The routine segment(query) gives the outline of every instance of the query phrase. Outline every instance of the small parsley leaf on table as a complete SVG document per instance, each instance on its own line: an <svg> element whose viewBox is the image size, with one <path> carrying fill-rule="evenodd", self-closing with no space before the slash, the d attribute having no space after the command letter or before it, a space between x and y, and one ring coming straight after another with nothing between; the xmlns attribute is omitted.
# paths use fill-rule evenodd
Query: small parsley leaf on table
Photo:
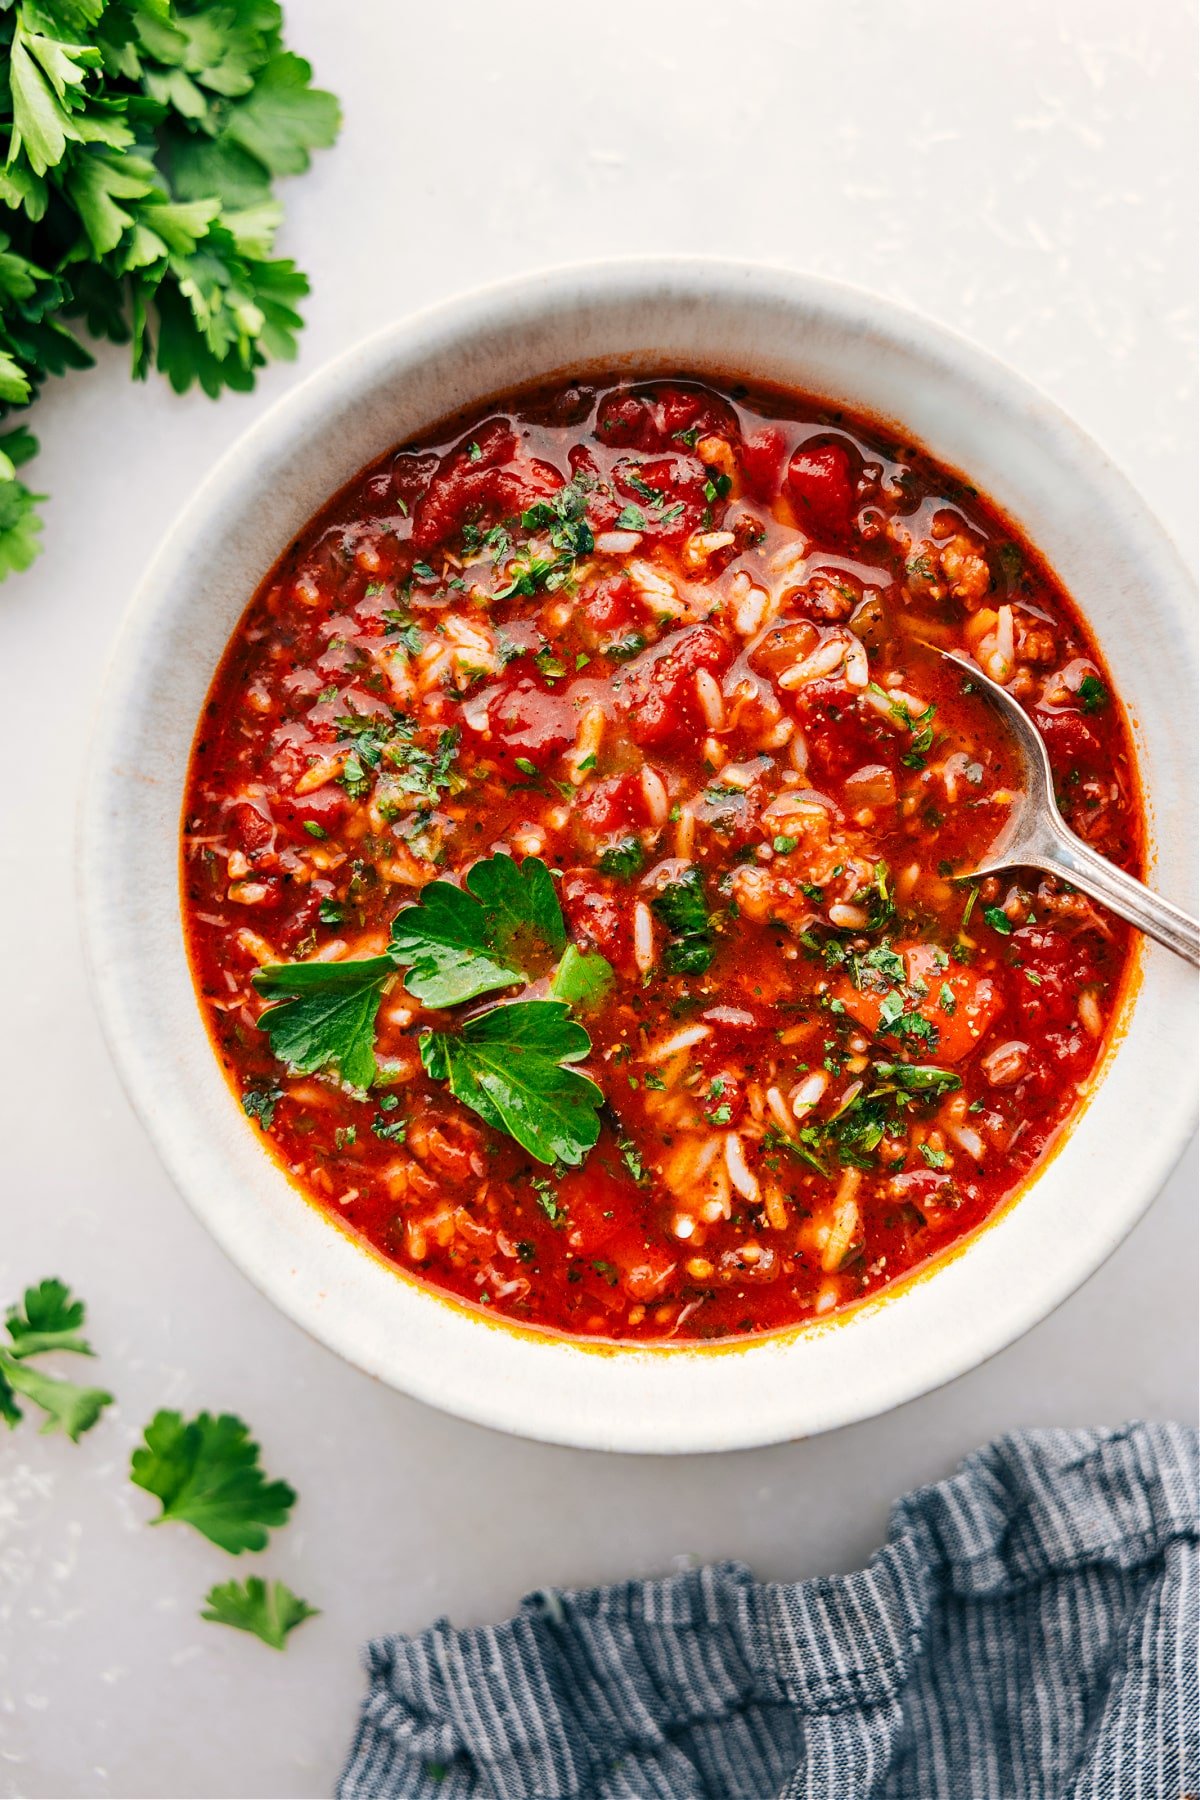
<svg viewBox="0 0 1200 1800"><path fill-rule="evenodd" d="M62 1430L74 1442L95 1423L113 1396L101 1389L79 1385L36 1368L27 1359L55 1351L91 1356L92 1348L80 1334L86 1308L61 1281L50 1279L26 1290L22 1307L10 1309L6 1322L10 1345L0 1347L0 1420L14 1428L23 1416L17 1395L31 1402L45 1414L42 1431Z"/></svg>
<svg viewBox="0 0 1200 1800"><path fill-rule="evenodd" d="M391 956L269 965L256 971L252 981L259 992L280 1002L261 1014L258 1024L269 1036L273 1053L300 1073L314 1073L335 1063L348 1085L365 1090L375 1078L374 1031L383 987L396 968Z"/></svg>
<svg viewBox="0 0 1200 1800"><path fill-rule="evenodd" d="M48 1433L60 1429L74 1442L95 1424L104 1408L112 1402L112 1395L103 1390L81 1386L50 1375L0 1350L0 1414L10 1426L16 1424L22 1415L12 1395L18 1394L40 1408L46 1415L41 1431Z"/></svg>
<svg viewBox="0 0 1200 1800"><path fill-rule="evenodd" d="M253 1575L242 1582L234 1580L214 1586L207 1595L200 1618L252 1633L272 1648L283 1650L287 1636L294 1628L319 1612L278 1580L266 1581Z"/></svg>
<svg viewBox="0 0 1200 1800"><path fill-rule="evenodd" d="M244 1422L232 1415L213 1416L205 1412L187 1423L177 1411L159 1411L145 1429L143 1445L132 1453L131 1481L160 1499L163 1511L152 1523L177 1520L189 1523L216 1544L232 1554L265 1548L269 1529L284 1525L297 1496L283 1481L268 1481L259 1465L259 1450Z"/></svg>
<svg viewBox="0 0 1200 1800"><path fill-rule="evenodd" d="M88 1356L95 1355L92 1346L78 1334L85 1317L85 1304L73 1296L67 1286L59 1280L51 1278L25 1290L22 1307L10 1309L5 1323L12 1343L11 1355L19 1359L54 1350L65 1351Z"/></svg>
<svg viewBox="0 0 1200 1800"><path fill-rule="evenodd" d="M397 962L410 964L404 983L410 993L429 1007L445 1008L518 983L535 974L564 949L566 937L561 910L548 868L537 857L519 863L500 853L473 866L461 889L441 880L424 889L418 903L401 911L392 922L390 951Z"/></svg>
<svg viewBox="0 0 1200 1800"><path fill-rule="evenodd" d="M448 1081L451 1093L493 1127L509 1135L540 1162L578 1166L597 1141L602 1090L592 1081L568 1066L589 1054L590 1039L562 1001L544 1000L501 1005L468 1022L459 1034L425 1032L419 1042L424 1066L433 1079Z"/></svg>

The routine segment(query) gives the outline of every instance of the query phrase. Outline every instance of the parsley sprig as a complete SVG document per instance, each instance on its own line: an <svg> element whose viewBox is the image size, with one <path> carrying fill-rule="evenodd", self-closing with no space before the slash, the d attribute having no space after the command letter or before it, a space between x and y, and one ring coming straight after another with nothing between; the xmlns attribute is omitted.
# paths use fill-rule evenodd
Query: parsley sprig
<svg viewBox="0 0 1200 1800"><path fill-rule="evenodd" d="M553 879L541 859L527 858L520 864L500 853L473 866L461 888L439 881L424 889L418 902L396 914L386 952L376 957L266 966L253 976L257 990L278 1001L259 1018L276 1055L298 1072L311 1074L334 1066L349 1085L364 1090L376 1079L375 1029L382 992L398 969L406 966L405 987L425 1005L442 1011L549 975L550 998L501 1004L468 1021L458 1032L425 1031L419 1043L425 1070L488 1123L511 1136L540 1161L578 1165L597 1140L601 1089L572 1066L590 1053L590 1038L571 1011L586 1011L602 999L613 974L605 958L570 945Z"/></svg>
<svg viewBox="0 0 1200 1800"><path fill-rule="evenodd" d="M713 926L708 910L703 873L693 864L679 877L665 885L651 902L651 907L673 938L664 951L663 964L671 973L700 974L707 971L715 953Z"/></svg>
<svg viewBox="0 0 1200 1800"><path fill-rule="evenodd" d="M0 10L0 133L8 149L0 174L0 412L25 407L48 377L90 365L93 359L73 330L81 318L92 335L131 345L133 376L142 380L154 363L178 392L198 383L209 395L252 388L257 369L272 357L292 358L308 281L292 262L272 255L282 214L272 190L276 178L306 170L313 149L331 144L341 123L335 97L312 87L310 65L284 48L281 9L275 0L234 8L222 0L18 0ZM0 439L0 577L27 566L38 552L40 499L16 474L38 446L20 427Z"/></svg>
<svg viewBox="0 0 1200 1800"><path fill-rule="evenodd" d="M961 1077L953 1071L934 1065L877 1061L873 1066L869 1077L847 1095L831 1115L809 1119L792 1137L771 1127L763 1142L792 1156L822 1176L830 1176L830 1161L870 1169L883 1138L891 1131L902 1128L906 1113L914 1106L939 1099L961 1088Z"/></svg>
<svg viewBox="0 0 1200 1800"><path fill-rule="evenodd" d="M63 1431L74 1442L95 1423L113 1397L102 1389L79 1385L32 1366L28 1359L57 1351L92 1357L92 1347L82 1335L86 1307L61 1281L51 1278L25 1290L22 1305L10 1309L5 1323L10 1343L0 1346L0 1419L12 1429L23 1417L18 1395L38 1407L44 1415L43 1432Z"/></svg>

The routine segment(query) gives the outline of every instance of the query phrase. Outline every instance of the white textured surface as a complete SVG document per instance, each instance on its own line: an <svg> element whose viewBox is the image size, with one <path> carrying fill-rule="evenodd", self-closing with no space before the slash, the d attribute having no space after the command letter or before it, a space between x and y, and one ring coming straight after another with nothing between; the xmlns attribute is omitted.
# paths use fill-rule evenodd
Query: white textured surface
<svg viewBox="0 0 1200 1800"><path fill-rule="evenodd" d="M118 1407L79 1448L23 1430L0 1444L0 1791L32 1795L303 1795L329 1792L361 1689L354 1650L372 1632L502 1616L528 1587L663 1570L676 1555L736 1556L779 1578L852 1566L881 1539L892 1495L943 1473L984 1437L1016 1425L1194 1414L1195 1152L1109 1265L1053 1318L982 1370L899 1413L804 1446L675 1463L593 1457L502 1439L427 1411L368 1382L290 1327L234 1273L166 1184L117 1089L86 1000L72 902L72 808L98 672L124 602L164 526L217 455L297 372L273 370L252 399L210 403L131 388L116 352L40 407L38 484L53 492L46 557L0 593L3 764L4 1138L0 1297L53 1270L81 1287ZM301 371L394 315L491 276L600 252L694 249L784 260L875 287L965 330L1044 386L1123 463L1189 553L1193 542L1193 8L1022 1L999 12L928 0L882 14L867 2L763 0L721 15L683 3L566 10L543 3L427 9L290 0L291 37L347 105L342 144L288 192L288 244L316 277ZM147 1503L123 1478L130 1446L155 1405L240 1409L303 1500L264 1564L324 1608L280 1656L195 1619L201 1593L235 1566L185 1530L146 1531Z"/></svg>

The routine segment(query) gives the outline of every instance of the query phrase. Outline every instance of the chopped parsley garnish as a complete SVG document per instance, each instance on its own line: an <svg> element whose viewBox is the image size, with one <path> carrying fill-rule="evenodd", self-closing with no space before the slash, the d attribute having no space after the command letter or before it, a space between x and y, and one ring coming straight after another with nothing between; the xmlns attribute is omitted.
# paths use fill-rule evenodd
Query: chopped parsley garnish
<svg viewBox="0 0 1200 1800"><path fill-rule="evenodd" d="M956 1091L962 1086L961 1077L955 1072L938 1066L881 1061L874 1064L873 1073L878 1080L907 1093L938 1096Z"/></svg>
<svg viewBox="0 0 1200 1800"><path fill-rule="evenodd" d="M548 1177L535 1175L530 1178L535 1197L539 1207L552 1224L559 1224L566 1216L566 1210L559 1200L553 1183Z"/></svg>
<svg viewBox="0 0 1200 1800"><path fill-rule="evenodd" d="M652 909L674 939L664 950L663 963L670 972L680 974L702 974L709 968L714 954L713 931L706 899L704 877L699 868L693 864L680 876L667 884L651 902Z"/></svg>
<svg viewBox="0 0 1200 1800"><path fill-rule="evenodd" d="M1012 923L1007 915L1000 907L984 907L983 912L983 917L992 928L1002 935L1011 935L1014 929Z"/></svg>
<svg viewBox="0 0 1200 1800"><path fill-rule="evenodd" d="M340 781L352 798L361 799L371 789L372 773L385 766L392 774L393 785L402 791L433 803L442 793L456 791L463 784L454 767L460 738L456 727L439 731L432 740L428 729L420 731L408 716L392 709L385 713L366 715L352 712L334 721L343 741L350 740L354 750L347 756Z"/></svg>
<svg viewBox="0 0 1200 1800"><path fill-rule="evenodd" d="M1109 694L1105 684L1096 677L1089 674L1081 681L1077 694L1083 713L1094 714L1104 709L1109 703Z"/></svg>
<svg viewBox="0 0 1200 1800"><path fill-rule="evenodd" d="M241 1096L241 1106L247 1117L258 1121L264 1130L269 1130L272 1125L277 1103L283 1096L283 1090L275 1086L253 1085L245 1089Z"/></svg>
<svg viewBox="0 0 1200 1800"><path fill-rule="evenodd" d="M628 837L603 849L596 863L600 871L628 883L644 866L645 857L641 842L635 837Z"/></svg>

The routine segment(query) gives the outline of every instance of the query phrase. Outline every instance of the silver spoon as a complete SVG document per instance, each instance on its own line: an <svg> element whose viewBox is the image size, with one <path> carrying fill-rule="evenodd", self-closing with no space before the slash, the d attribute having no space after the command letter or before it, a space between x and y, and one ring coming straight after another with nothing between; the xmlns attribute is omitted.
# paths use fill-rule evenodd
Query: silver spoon
<svg viewBox="0 0 1200 1800"><path fill-rule="evenodd" d="M1200 968L1200 923L1092 849L1066 825L1056 805L1053 775L1044 740L1024 710L1010 694L966 658L927 643L922 646L959 665L1002 718L1016 744L1023 771L1022 793L1013 806L1006 824L973 871L956 871L957 875L989 876L1020 867L1032 867L1062 878L1193 965Z"/></svg>

